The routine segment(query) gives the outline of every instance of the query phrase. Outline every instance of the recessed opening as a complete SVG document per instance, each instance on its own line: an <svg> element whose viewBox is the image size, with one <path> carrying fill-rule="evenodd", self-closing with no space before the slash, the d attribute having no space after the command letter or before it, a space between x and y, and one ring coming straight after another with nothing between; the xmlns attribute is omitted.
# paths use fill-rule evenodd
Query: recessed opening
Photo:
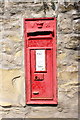
<svg viewBox="0 0 80 120"><path fill-rule="evenodd" d="M32 32L28 33L28 38L29 36L33 36L44 35L49 35L53 33L50 31L39 31L37 32Z"/></svg>

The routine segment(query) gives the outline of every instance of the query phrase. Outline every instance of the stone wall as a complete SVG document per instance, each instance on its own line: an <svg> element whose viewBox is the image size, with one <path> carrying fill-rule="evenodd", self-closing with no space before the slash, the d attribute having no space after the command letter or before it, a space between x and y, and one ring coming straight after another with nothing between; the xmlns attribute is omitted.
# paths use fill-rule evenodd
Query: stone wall
<svg viewBox="0 0 80 120"><path fill-rule="evenodd" d="M58 90L58 104L56 107L52 106L31 106L25 109L28 113L27 117L51 117L68 118L66 117L73 118L77 118L78 116L78 85L79 87L78 78L78 63L80 59L78 52L80 49L80 13L80 2L78 1L72 2L74 1L63 2L55 0L50 0L46 2L38 1L37 0L30 2L26 0L16 0L18 1L12 0L4 0L6 1L1 0L0 3L0 26L1 24L0 31L0 82L0 105L3 106L25 106L25 82L24 61L24 27L23 22L24 18L46 17L52 17L56 16L57 18L57 70Z"/></svg>

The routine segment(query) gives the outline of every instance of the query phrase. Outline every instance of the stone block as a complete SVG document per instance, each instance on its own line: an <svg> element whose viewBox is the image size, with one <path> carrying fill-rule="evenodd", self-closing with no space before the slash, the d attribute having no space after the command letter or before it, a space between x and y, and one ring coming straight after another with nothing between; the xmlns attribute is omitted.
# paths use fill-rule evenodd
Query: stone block
<svg viewBox="0 0 80 120"><path fill-rule="evenodd" d="M77 50L80 49L80 36L76 35L71 35L69 39L69 41L67 41L65 47L69 49Z"/></svg>
<svg viewBox="0 0 80 120"><path fill-rule="evenodd" d="M12 105L16 106L14 105L25 105L25 97L24 92L25 94L25 88L24 84L25 84L24 78L24 74L23 73L20 69L18 70L19 69L8 70L0 69L0 77L1 75L0 84L1 82L0 87L0 105L5 106Z"/></svg>
<svg viewBox="0 0 80 120"><path fill-rule="evenodd" d="M71 33L72 31L72 21L71 17L72 19L71 15L63 13L61 13L60 15L59 13L57 20L58 20L57 29L58 27L58 32L61 33Z"/></svg>
<svg viewBox="0 0 80 120"><path fill-rule="evenodd" d="M74 20L73 23L73 29L75 33L80 33L80 19L76 19L78 20Z"/></svg>
<svg viewBox="0 0 80 120"><path fill-rule="evenodd" d="M58 34L57 39L58 46L58 50L61 49L66 48L67 49L71 49L76 50L80 49L79 47L80 37L78 34ZM61 48L61 47L62 47L62 48Z"/></svg>
<svg viewBox="0 0 80 120"><path fill-rule="evenodd" d="M68 3L68 0L66 1L63 0L62 3L60 0L60 3L58 7L58 12L62 12L63 13L71 11L71 10L75 9L74 4L74 3L69 1Z"/></svg>

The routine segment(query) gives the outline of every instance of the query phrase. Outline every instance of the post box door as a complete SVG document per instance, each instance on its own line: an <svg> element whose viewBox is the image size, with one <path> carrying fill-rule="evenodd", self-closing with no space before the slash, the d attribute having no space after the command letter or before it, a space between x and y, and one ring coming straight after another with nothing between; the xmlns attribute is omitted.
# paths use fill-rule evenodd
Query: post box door
<svg viewBox="0 0 80 120"><path fill-rule="evenodd" d="M52 70L53 66L53 61L52 57L53 59L52 55L53 57L52 49L33 49L31 50L30 51L30 58L31 60L30 63L31 61L30 68L31 66L30 70L31 68L30 74L31 72L30 76L31 84L31 99L53 99L53 70L52 72L53 68Z"/></svg>

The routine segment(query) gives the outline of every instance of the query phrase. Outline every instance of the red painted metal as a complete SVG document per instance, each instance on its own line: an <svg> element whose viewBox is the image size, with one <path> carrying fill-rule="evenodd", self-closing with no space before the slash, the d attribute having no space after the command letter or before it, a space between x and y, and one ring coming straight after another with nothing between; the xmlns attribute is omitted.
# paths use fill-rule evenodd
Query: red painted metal
<svg viewBox="0 0 80 120"><path fill-rule="evenodd" d="M26 88L26 103L29 104L57 104L57 88L56 71L56 18L54 17L55 18L51 17L53 18L25 18L24 21L24 27L25 47L25 70ZM36 71L36 51L39 50L45 50L45 70Z"/></svg>

